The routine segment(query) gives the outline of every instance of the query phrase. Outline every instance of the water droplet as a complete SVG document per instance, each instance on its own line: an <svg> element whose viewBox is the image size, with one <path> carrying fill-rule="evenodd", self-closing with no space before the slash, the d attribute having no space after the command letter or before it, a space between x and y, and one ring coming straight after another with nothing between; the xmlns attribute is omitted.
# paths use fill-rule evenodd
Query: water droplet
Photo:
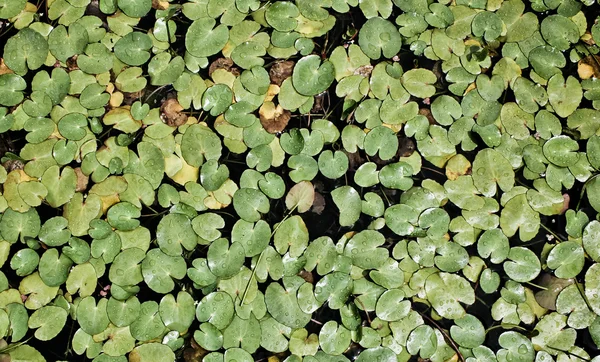
<svg viewBox="0 0 600 362"><path fill-rule="evenodd" d="M386 41L386 42L390 40L391 39L391 35L387 32L382 32L379 36L381 40Z"/></svg>
<svg viewBox="0 0 600 362"><path fill-rule="evenodd" d="M521 344L518 349L518 352L521 354L526 354L528 351L528 349L526 345L525 344Z"/></svg>

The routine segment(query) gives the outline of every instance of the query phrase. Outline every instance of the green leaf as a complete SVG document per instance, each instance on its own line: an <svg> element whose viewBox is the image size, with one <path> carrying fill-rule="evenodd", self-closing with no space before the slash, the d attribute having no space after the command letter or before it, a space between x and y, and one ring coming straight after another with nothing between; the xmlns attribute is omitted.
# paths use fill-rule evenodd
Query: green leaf
<svg viewBox="0 0 600 362"><path fill-rule="evenodd" d="M201 322L208 322L215 327L221 330L226 328L231 322L234 316L234 304L230 296L224 292L213 292L203 298L197 306L196 311L196 318Z"/></svg>
<svg viewBox="0 0 600 362"><path fill-rule="evenodd" d="M182 252L182 247L187 250L191 250L197 245L197 236L192 228L192 224L188 217L182 214L169 214L161 219L156 230L156 236L160 249L166 254L172 256L179 256Z"/></svg>
<svg viewBox="0 0 600 362"><path fill-rule="evenodd" d="M451 326L450 332L451 337L462 347L469 348L475 348L483 345L485 338L485 332L484 327L480 320L470 314L466 314L465 316L459 319L455 320L455 325Z"/></svg>
<svg viewBox="0 0 600 362"><path fill-rule="evenodd" d="M404 300L405 296L404 292L398 289L390 289L382 294L377 301L376 310L377 317L385 321L389 321L391 322L399 320L407 316L411 308L411 304L409 300Z"/></svg>
<svg viewBox="0 0 600 362"><path fill-rule="evenodd" d="M519 229L519 236L522 241L526 241L530 240L537 235L540 225L540 215L532 209L528 202L525 194L520 194L510 199L502 210L500 218L500 225L505 235L511 238Z"/></svg>
<svg viewBox="0 0 600 362"><path fill-rule="evenodd" d="M598 314L600 311L600 264L595 263L586 271L585 278L585 295L588 301L590 307L594 313Z"/></svg>
<svg viewBox="0 0 600 362"><path fill-rule="evenodd" d="M4 105L9 107L14 106L22 102L24 98L22 91L26 88L26 84L24 80L21 76L14 74L2 74L0 77L0 104ZM10 118L5 119L5 123L11 121L13 115L9 115Z"/></svg>
<svg viewBox="0 0 600 362"><path fill-rule="evenodd" d="M81 300L82 301L78 304L77 315L77 319L82 330L91 335L97 334L105 330L108 326L110 321L107 312L108 300L104 298L100 299L97 304L93 296L88 296Z"/></svg>
<svg viewBox="0 0 600 362"><path fill-rule="evenodd" d="M296 5L292 2L284 1L286 2L277 2L270 5L266 10L265 15L265 19L267 23L277 30L283 32L291 31L295 29L298 23L296 19L300 13Z"/></svg>
<svg viewBox="0 0 600 362"><path fill-rule="evenodd" d="M298 257L302 255L308 244L309 239L308 230L302 218L298 215L294 215L281 223L280 225L276 226L276 231L274 235L274 240L273 242L276 249L282 255L289 251L289 255L292 257Z"/></svg>
<svg viewBox="0 0 600 362"><path fill-rule="evenodd" d="M131 32L118 40L114 47L115 56L124 63L133 66L139 66L145 64L150 58L150 53L149 51L152 47L152 39L147 35L140 32Z"/></svg>
<svg viewBox="0 0 600 362"><path fill-rule="evenodd" d="M27 238L32 238L37 236L40 230L40 219L36 209L30 209L29 211L22 213L14 211L11 209L7 209L4 213L0 222L0 233L5 240L12 244L13 244L19 240L23 241Z"/></svg>
<svg viewBox="0 0 600 362"><path fill-rule="evenodd" d="M233 95L230 88L224 84L216 84L205 91L202 97L202 106L204 110L209 111L211 115L216 116L225 112L231 104L231 102Z"/></svg>
<svg viewBox="0 0 600 362"><path fill-rule="evenodd" d="M572 43L576 43L579 39L579 31L576 24L567 17L560 15L551 15L544 18L540 27L540 31L545 40L552 46L562 51L569 49Z"/></svg>
<svg viewBox="0 0 600 362"><path fill-rule="evenodd" d="M311 315L303 312L299 306L295 291L298 289L290 285L285 288L278 283L272 282L274 283L269 284L265 293L265 303L270 314L280 323L286 326L294 329L303 327L310 321Z"/></svg>
<svg viewBox="0 0 600 362"><path fill-rule="evenodd" d="M165 52L155 55L150 61L148 65L148 73L150 76L150 82L152 85L159 86L174 83L179 77L183 73L185 64L184 59L180 56L174 57L172 58L170 54Z"/></svg>
<svg viewBox="0 0 600 362"><path fill-rule="evenodd" d="M288 348L288 341L286 337L290 335L291 329L278 322L272 318L268 318L261 321L260 323L262 335L261 336L261 346L270 352L279 353L286 351Z"/></svg>
<svg viewBox="0 0 600 362"><path fill-rule="evenodd" d="M499 345L504 348L498 351L498 356L500 361L530 362L534 360L535 353L531 341L527 338L519 333L512 331L508 331L501 334L499 338Z"/></svg>
<svg viewBox="0 0 600 362"><path fill-rule="evenodd" d="M171 361L175 360L175 355L173 351L167 345L158 343L147 343L136 347L130 352L129 357L130 360L143 362L146 361L164 362Z"/></svg>
<svg viewBox="0 0 600 362"><path fill-rule="evenodd" d="M224 238L221 238L214 241L209 247L207 255L208 265L212 273L218 277L225 279L232 277L239 272L243 264L245 255L244 248L240 243L232 243L230 246L228 240Z"/></svg>
<svg viewBox="0 0 600 362"><path fill-rule="evenodd" d="M104 44L98 43L87 44L84 54L79 54L77 60L77 66L86 73L94 75L104 73L113 67L113 57L111 52Z"/></svg>
<svg viewBox="0 0 600 362"><path fill-rule="evenodd" d="M151 0L118 0L118 5L121 10L129 17L138 18L145 16L152 8L152 4Z"/></svg>
<svg viewBox="0 0 600 362"><path fill-rule="evenodd" d="M383 126L376 127L367 134L364 139L364 149L369 156L373 156L377 154L382 160L388 160L395 156L398 148L398 139L395 133L390 128Z"/></svg>
<svg viewBox="0 0 600 362"><path fill-rule="evenodd" d="M396 27L390 21L378 17L374 17L366 21L361 28L359 34L359 45L364 53L372 59L377 60L382 56L386 58L391 58L399 52L402 44L402 39Z"/></svg>
<svg viewBox="0 0 600 362"><path fill-rule="evenodd" d="M69 57L83 53L89 41L89 37L88 32L84 26L78 23L74 23L68 26L68 32L66 26L60 25L52 30L48 37L49 50L54 57L63 62L66 62Z"/></svg>
<svg viewBox="0 0 600 362"><path fill-rule="evenodd" d="M249 319L245 320L236 315L230 325L223 331L223 348L227 349L240 347L247 352L254 353L260 345L261 334L260 329L260 325L256 317L252 314Z"/></svg>
<svg viewBox="0 0 600 362"><path fill-rule="evenodd" d="M420 98L427 98L433 96L436 90L432 84L437 83L437 78L434 73L429 70L421 68L422 69L413 69L408 71L402 75L401 80L403 86L411 95Z"/></svg>
<svg viewBox="0 0 600 362"><path fill-rule="evenodd" d="M511 279L518 282L525 282L533 280L540 273L541 265L539 260L533 251L524 247L511 247L508 257L508 260L503 263L504 270Z"/></svg>
<svg viewBox="0 0 600 362"><path fill-rule="evenodd" d="M347 243L344 249L344 254L352 259L353 264L363 269L376 269L384 263L389 255L389 252L385 249L379 247L386 241L383 235L377 231L371 230L363 230L352 237Z"/></svg>
<svg viewBox="0 0 600 362"><path fill-rule="evenodd" d="M140 262L146 257L146 253L142 250L137 248L131 248L122 251L115 257L114 261L111 265L109 272L109 279L114 283L122 286L135 285L139 283L144 279L141 270Z"/></svg>
<svg viewBox="0 0 600 362"><path fill-rule="evenodd" d="M464 317L466 313L465 310L460 303L464 303L468 305L473 304L475 300L474 291L468 281L458 275L441 272L432 275L425 281L425 289L428 298L439 315L449 319L458 319Z"/></svg>
<svg viewBox="0 0 600 362"><path fill-rule="evenodd" d="M206 17L194 21L187 31L185 39L185 43L187 51L196 57L206 57L216 54L222 50L229 38L229 31L226 25L222 24L215 27L216 21L213 19Z"/></svg>
<svg viewBox="0 0 600 362"><path fill-rule="evenodd" d="M351 340L351 335L349 330L334 321L327 321L322 327L319 334L319 341L322 351L331 355L340 355L349 347Z"/></svg>
<svg viewBox="0 0 600 362"><path fill-rule="evenodd" d="M410 334L406 343L407 350L411 355L415 355L418 353L421 358L428 358L434 355L436 351L438 346L437 337L433 329L427 325L422 325L415 328Z"/></svg>
<svg viewBox="0 0 600 362"><path fill-rule="evenodd" d="M38 339L44 341L50 340L57 336L63 328L66 322L67 316L67 312L62 308L54 306L44 306L33 313L29 319L28 324L29 328L36 329L34 336Z"/></svg>
<svg viewBox="0 0 600 362"><path fill-rule="evenodd" d="M26 4L26 0L2 0L0 3L0 19L8 19L13 17L17 15L24 9Z"/></svg>
<svg viewBox="0 0 600 362"><path fill-rule="evenodd" d="M141 341L148 341L156 338L162 334L165 327L159 315L158 304L154 301L148 301L141 304L140 313L137 319L133 321L129 328L131 332L131 336Z"/></svg>
<svg viewBox="0 0 600 362"><path fill-rule="evenodd" d="M249 222L255 222L261 219L261 214L267 213L270 209L270 205L267 197L261 192L257 190L248 188L241 188L234 194L233 203L235 210L242 219Z"/></svg>
<svg viewBox="0 0 600 362"><path fill-rule="evenodd" d="M475 16L473 19L472 26L473 35L478 37L482 37L489 42L494 40L499 37L502 33L503 29L503 24L501 18L495 13L487 11L483 11Z"/></svg>
<svg viewBox="0 0 600 362"><path fill-rule="evenodd" d="M548 82L547 93L548 91L549 101L557 114L561 117L567 117L577 110L582 98L582 89L580 84L575 77L569 76L566 81L560 73L552 77Z"/></svg>
<svg viewBox="0 0 600 362"><path fill-rule="evenodd" d="M332 83L335 78L335 72L333 64L329 60L322 63L320 57L316 55L310 55L299 60L295 66L292 75L292 84L298 93L305 96L314 96L326 90Z"/></svg>
<svg viewBox="0 0 600 362"><path fill-rule="evenodd" d="M34 348L28 345L20 345L13 349L8 352L10 356L12 362L45 362L46 360L41 353Z"/></svg>
<svg viewBox="0 0 600 362"><path fill-rule="evenodd" d="M53 287L62 285L67 279L70 268L73 263L70 258L63 254L59 255L58 249L49 249L44 253L40 259L39 268L40 276L46 285Z"/></svg>
<svg viewBox="0 0 600 362"><path fill-rule="evenodd" d="M172 279L182 279L186 274L186 268L185 261L182 257L174 256L170 256L164 253L159 249L153 249L148 252L141 265L142 274L146 283L154 291L158 293L165 294L172 291L175 285Z"/></svg>
<svg viewBox="0 0 600 362"><path fill-rule="evenodd" d="M341 226L351 226L359 219L361 211L361 200L360 196L356 190L350 186L342 186L332 191L331 194L334 202L340 211L339 221Z"/></svg>
<svg viewBox="0 0 600 362"><path fill-rule="evenodd" d="M28 27L22 29L15 35L8 39L4 47L4 60L9 69L13 70L17 75L25 75L28 70L35 70L41 67L44 63L48 54L49 48L48 43L43 35L32 29Z"/></svg>
<svg viewBox="0 0 600 362"><path fill-rule="evenodd" d="M318 162L319 170L322 175L330 179L335 179L339 178L345 174L348 168L348 158L345 153L341 151L337 151L333 152L330 150L325 150L319 154Z"/></svg>

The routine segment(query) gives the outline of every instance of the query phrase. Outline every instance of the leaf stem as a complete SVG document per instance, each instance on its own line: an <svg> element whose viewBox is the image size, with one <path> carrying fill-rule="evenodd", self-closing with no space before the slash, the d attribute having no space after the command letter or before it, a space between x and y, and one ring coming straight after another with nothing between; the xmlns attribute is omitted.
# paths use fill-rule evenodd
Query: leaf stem
<svg viewBox="0 0 600 362"><path fill-rule="evenodd" d="M260 254L258 259L257 260L257 261L252 269L252 273L245 288L244 287L244 292L240 301L240 306L242 306L243 305L249 291L251 282L255 276L257 267L260 263L264 254L264 249ZM270 237L274 237L273 236L278 229L289 216L294 212L298 205L295 205L284 217L277 225L272 232Z"/></svg>
<svg viewBox="0 0 600 362"><path fill-rule="evenodd" d="M545 225L541 223L539 224L559 242L564 242L564 240L560 237L558 235Z"/></svg>
<svg viewBox="0 0 600 362"><path fill-rule="evenodd" d="M581 191L580 194L579 200L576 206L575 210L579 210L581 201L582 200L587 187L589 183L590 182L594 179L598 177L600 174L595 174L587 180L586 181L583 186Z"/></svg>
<svg viewBox="0 0 600 362"><path fill-rule="evenodd" d="M536 288L547 291L549 289L547 288L534 283L530 282L526 282L523 284L527 284Z"/></svg>
<svg viewBox="0 0 600 362"><path fill-rule="evenodd" d="M465 359L455 341L450 337L446 331L442 328L431 318L425 314L420 312L417 309L417 312L437 329L444 337L450 344L452 348L455 352L459 358L460 361L465 362Z"/></svg>
<svg viewBox="0 0 600 362"><path fill-rule="evenodd" d="M485 334L487 335L487 333L495 329L502 328L509 329L516 328L514 329L519 329L521 330L529 333L530 331L527 329L519 325L513 324L500 324L493 326L485 330Z"/></svg>

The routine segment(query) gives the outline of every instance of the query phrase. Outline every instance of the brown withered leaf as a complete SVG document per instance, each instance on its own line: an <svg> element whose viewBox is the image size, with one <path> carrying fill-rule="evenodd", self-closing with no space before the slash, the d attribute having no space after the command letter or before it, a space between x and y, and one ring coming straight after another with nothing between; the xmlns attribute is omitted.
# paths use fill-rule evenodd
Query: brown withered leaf
<svg viewBox="0 0 600 362"><path fill-rule="evenodd" d="M314 278L312 272L306 271L307 270L302 270L298 273L298 277L299 276L305 280L306 282L311 284L314 283Z"/></svg>
<svg viewBox="0 0 600 362"><path fill-rule="evenodd" d="M354 71L354 75L360 75L365 77L369 77L371 74L374 68L372 65L364 65L358 68Z"/></svg>
<svg viewBox="0 0 600 362"><path fill-rule="evenodd" d="M14 170L23 170L24 166L24 163L20 160L17 159L13 160L8 160L2 164L4 168L5 168L7 173L9 173Z"/></svg>
<svg viewBox="0 0 600 362"><path fill-rule="evenodd" d="M407 157L411 156L414 152L416 148L416 146L414 142L411 138L405 137L399 137L399 146L398 155L401 157Z"/></svg>
<svg viewBox="0 0 600 362"><path fill-rule="evenodd" d="M240 72L238 68L234 66L234 62L229 58L218 58L210 64L209 69L209 77L210 75L211 77L213 72L219 69L223 69L229 72L230 72L236 76L240 76Z"/></svg>
<svg viewBox="0 0 600 362"><path fill-rule="evenodd" d="M539 291L535 293L535 298L537 302L541 306L546 309L552 310L556 310L556 300L561 291L568 286L574 283L576 281L573 279L561 279L554 276L546 272L542 272L535 284L538 284L546 289Z"/></svg>
<svg viewBox="0 0 600 362"><path fill-rule="evenodd" d="M164 10L168 9L169 5L170 5L169 2L162 0L152 0L152 8L159 10Z"/></svg>
<svg viewBox="0 0 600 362"><path fill-rule="evenodd" d="M259 115L261 123L264 129L268 132L273 134L281 132L285 129L291 117L291 113L287 110L285 110L279 105L275 106L274 102L266 102L259 108Z"/></svg>
<svg viewBox="0 0 600 362"><path fill-rule="evenodd" d="M314 98L314 102L313 106L311 110L311 114L318 114L324 111L325 105L324 107L325 101L325 93L317 94Z"/></svg>
<svg viewBox="0 0 600 362"><path fill-rule="evenodd" d="M194 338L190 338L190 347L185 349L183 354L184 360L186 362L201 362L206 354L208 354L208 351L204 350L200 345L198 345Z"/></svg>
<svg viewBox="0 0 600 362"><path fill-rule="evenodd" d="M348 157L349 163L349 170L352 171L356 171L366 160L362 157L360 156L359 152L350 153L345 151L343 151L346 155Z"/></svg>
<svg viewBox="0 0 600 362"><path fill-rule="evenodd" d="M78 167L74 169L76 176L77 179L76 184L76 192L81 192L86 190L88 185L89 177L85 175L82 171L80 167Z"/></svg>
<svg viewBox="0 0 600 362"><path fill-rule="evenodd" d="M421 108L418 113L421 115L425 116L428 120L430 125L434 125L437 124L437 123L431 113L430 109L426 108Z"/></svg>
<svg viewBox="0 0 600 362"><path fill-rule="evenodd" d="M291 76L295 63L292 61L289 60L277 62L270 68L269 72L271 83L276 85L281 86L284 80Z"/></svg>
<svg viewBox="0 0 600 362"><path fill-rule="evenodd" d="M6 74L10 74L14 72L6 66L3 58L0 58L0 75Z"/></svg>
<svg viewBox="0 0 600 362"><path fill-rule="evenodd" d="M570 200L570 196L568 193L564 193L563 196L563 207L559 213L559 215L561 215L566 212L569 208Z"/></svg>
<svg viewBox="0 0 600 362"><path fill-rule="evenodd" d="M137 92L123 92L124 99L123 100L123 105L131 105L134 103L144 95L144 91L143 89Z"/></svg>
<svg viewBox="0 0 600 362"><path fill-rule="evenodd" d="M579 59L577 70L579 77L584 80L594 77L596 78L600 78L600 56L594 56L590 55L580 60Z"/></svg>
<svg viewBox="0 0 600 362"><path fill-rule="evenodd" d="M78 70L79 68L77 64L77 60L78 56L77 55L71 56L73 57L68 58L66 62L69 72L71 71Z"/></svg>
<svg viewBox="0 0 600 362"><path fill-rule="evenodd" d="M315 191L313 204L310 210L310 211L319 215L321 215L324 210L326 203L326 201L322 194L318 192L316 192Z"/></svg>
<svg viewBox="0 0 600 362"><path fill-rule="evenodd" d="M184 109L175 98L171 98L162 103L160 108L161 114L161 118L170 126L178 127L186 123L189 116L181 111Z"/></svg>

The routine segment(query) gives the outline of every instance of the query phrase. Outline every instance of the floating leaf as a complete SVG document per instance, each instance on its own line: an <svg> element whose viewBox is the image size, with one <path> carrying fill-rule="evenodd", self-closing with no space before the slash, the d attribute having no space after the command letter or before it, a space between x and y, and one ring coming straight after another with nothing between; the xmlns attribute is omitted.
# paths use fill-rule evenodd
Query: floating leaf
<svg viewBox="0 0 600 362"><path fill-rule="evenodd" d="M299 60L295 66L292 75L292 83L297 92L305 96L314 96L326 90L332 83L335 76L334 67L332 63L328 61L321 63L320 58L316 55L310 55Z"/></svg>
<svg viewBox="0 0 600 362"><path fill-rule="evenodd" d="M340 211L340 226L350 226L358 220L361 210L361 201L360 196L356 190L349 186L343 186L332 191L332 196L335 203Z"/></svg>
<svg viewBox="0 0 600 362"><path fill-rule="evenodd" d="M48 54L49 48L48 43L42 35L33 29L26 27L7 40L4 49L4 60L9 68L19 75L24 75L29 70L33 70L37 69L43 65Z"/></svg>
<svg viewBox="0 0 600 362"><path fill-rule="evenodd" d="M377 17L373 17L366 22L362 27L359 33L359 44L363 52L372 59L379 59L382 55L386 58L390 58L397 54L402 44L401 36L395 26L387 20Z"/></svg>

